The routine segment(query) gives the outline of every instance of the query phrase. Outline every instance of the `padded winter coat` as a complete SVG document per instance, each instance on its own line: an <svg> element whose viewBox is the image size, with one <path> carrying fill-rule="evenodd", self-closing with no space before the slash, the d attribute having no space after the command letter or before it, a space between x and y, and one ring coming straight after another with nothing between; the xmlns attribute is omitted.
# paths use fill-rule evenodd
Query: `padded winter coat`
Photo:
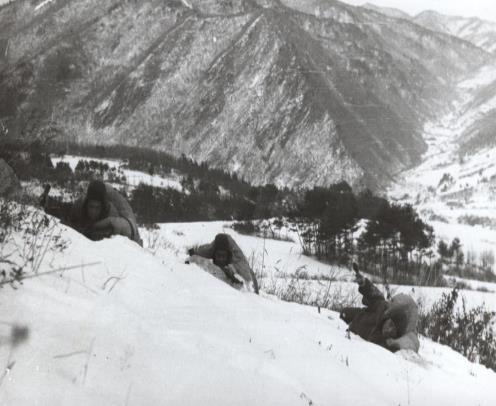
<svg viewBox="0 0 496 406"><path fill-rule="evenodd" d="M349 326L349 330L366 340L382 346L394 352L403 349L408 349L418 352L419 348L419 343L417 331L418 315L418 307L414 300L409 296L404 294L400 294L393 297L389 303L385 298L383 294L366 278L363 283L359 288L359 292L363 295L362 302L366 307L362 308L346 308L342 310L341 317ZM394 339L385 339L382 333L382 328L383 324L386 319L391 319L394 323L398 332L398 338Z"/></svg>
<svg viewBox="0 0 496 406"><path fill-rule="evenodd" d="M400 294L393 296L387 309L383 317L384 320L388 318L392 319L398 330L398 339L388 339L386 343L387 347L393 351L408 349L418 352L420 346L417 327L419 318L417 305L410 295L403 294Z"/></svg>
<svg viewBox="0 0 496 406"><path fill-rule="evenodd" d="M258 284L254 273L241 249L230 235L226 234L225 235L228 241L228 246L232 259L229 265L233 267L236 273L241 276L247 285L253 285L253 289L258 295L259 291ZM214 258L214 242L199 246L193 249L193 254L198 255L205 258L212 259Z"/></svg>
<svg viewBox="0 0 496 406"><path fill-rule="evenodd" d="M136 242L142 246L142 241L139 234L136 217L131 207L125 198L109 184L105 184L106 194L106 199L105 206L101 219L108 218L115 218L116 226L112 229L95 232L91 230L91 226L85 218L84 211L86 197L77 200L74 205L68 225L74 228L92 240L96 240L113 235L123 235Z"/></svg>

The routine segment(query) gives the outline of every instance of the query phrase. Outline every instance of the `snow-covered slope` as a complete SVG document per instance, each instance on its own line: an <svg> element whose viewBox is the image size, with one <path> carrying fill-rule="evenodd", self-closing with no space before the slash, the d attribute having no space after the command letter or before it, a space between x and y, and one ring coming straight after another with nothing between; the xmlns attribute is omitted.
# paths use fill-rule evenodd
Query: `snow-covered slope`
<svg viewBox="0 0 496 406"><path fill-rule="evenodd" d="M458 84L459 100L454 105L450 113L425 125L424 138L428 145L428 149L424 156L420 165L398 175L394 185L389 189L389 194L393 199L414 204L420 209L426 219L433 221L437 234L444 238L460 237L466 248L480 252L484 250L496 250L495 232L496 222L496 139L493 132L484 132L484 123L493 122L496 115L496 68L488 67L476 72Z"/></svg>
<svg viewBox="0 0 496 406"><path fill-rule="evenodd" d="M370 3L366 3L360 6L370 10L375 11L393 18L411 19L411 16L407 13L399 9L390 7L384 7L378 6Z"/></svg>
<svg viewBox="0 0 496 406"><path fill-rule="evenodd" d="M421 13L414 17L413 21L418 24L435 31L444 32L466 40L490 52L496 52L496 22L488 21L473 17L472 18L456 16L447 16L434 11L429 10Z"/></svg>
<svg viewBox="0 0 496 406"><path fill-rule="evenodd" d="M491 405L496 401L496 373L470 362L448 348L423 339L419 356L407 353L394 354L355 337L347 338L344 325L333 312L318 313L315 309L234 290L192 265L183 264L184 254L175 251L172 243L159 259L123 238L93 243L68 229L63 236L71 240L70 247L42 269L93 262L98 264L26 280L17 291L5 286L0 299L2 337L0 355L5 371L0 382L0 403L7 405L230 405L440 405L444 404ZM29 328L29 338L23 342L10 340L15 325Z"/></svg>
<svg viewBox="0 0 496 406"><path fill-rule="evenodd" d="M173 174L169 177L160 176L155 174L153 175L140 171L128 169L123 161L107 159L101 159L90 157L67 155L60 157L52 157L51 159L54 166L59 162L66 162L74 172L79 160L94 161L109 165L109 168L117 170L119 174L122 174L126 179L125 183L132 187L137 186L141 183L156 187L173 188L179 191L184 191L180 182L180 176Z"/></svg>
<svg viewBox="0 0 496 406"><path fill-rule="evenodd" d="M361 297L357 291L357 286L354 282L354 273L346 268L322 263L313 258L305 256L301 253L301 248L296 237L290 233L282 236L294 237L294 242L274 240L244 235L237 233L230 228L231 222L198 222L194 223L172 223L160 225L160 229L151 232L146 230L141 231L147 249L166 262L172 253L186 259L186 251L190 247L213 240L216 234L222 232L231 234L240 246L258 277L262 290L286 289L291 282L291 276L299 272L305 272L309 277L307 281L303 276L298 282L302 292L306 290L316 295L330 290L330 296L340 303L356 306L361 306ZM468 283L475 289L482 287L486 288L486 292L476 290L460 292L465 300L467 308L483 305L496 312L496 284L472 281ZM391 285L392 294L403 292L411 295L428 309L436 301L440 299L443 293L449 293L452 288L417 287ZM493 243L496 248L496 239L489 239L488 245ZM480 236L488 237L488 233L480 233ZM329 288L328 280L332 280Z"/></svg>

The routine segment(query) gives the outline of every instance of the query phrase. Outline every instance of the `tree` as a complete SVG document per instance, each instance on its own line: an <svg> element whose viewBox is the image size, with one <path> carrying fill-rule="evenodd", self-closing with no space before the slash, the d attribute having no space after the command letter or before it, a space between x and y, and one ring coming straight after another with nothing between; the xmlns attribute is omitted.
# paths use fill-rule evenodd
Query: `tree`
<svg viewBox="0 0 496 406"><path fill-rule="evenodd" d="M464 254L462 250L462 245L459 238L455 237L457 238L454 238L449 248L449 252L450 256L454 261L456 265L456 266L458 270L463 263L464 261Z"/></svg>
<svg viewBox="0 0 496 406"><path fill-rule="evenodd" d="M59 161L53 171L53 178L59 185L63 185L67 182L73 179L72 178L73 173L71 168L67 162Z"/></svg>
<svg viewBox="0 0 496 406"><path fill-rule="evenodd" d="M181 181L181 185L183 188L183 190L189 193L194 193L195 191L195 183L192 176L190 175L186 176L188 177L183 177L183 179Z"/></svg>

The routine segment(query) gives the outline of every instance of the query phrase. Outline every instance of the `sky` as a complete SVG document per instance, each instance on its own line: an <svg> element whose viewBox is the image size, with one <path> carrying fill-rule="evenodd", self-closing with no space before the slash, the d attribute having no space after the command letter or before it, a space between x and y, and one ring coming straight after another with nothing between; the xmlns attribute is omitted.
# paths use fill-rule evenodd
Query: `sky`
<svg viewBox="0 0 496 406"><path fill-rule="evenodd" d="M448 15L475 16L489 20L496 21L496 0L369 0L370 3L382 6L398 8L413 15L425 10L434 10ZM367 0L340 0L350 4L361 5L367 2ZM0 5L9 1L7 0L0 0Z"/></svg>
<svg viewBox="0 0 496 406"><path fill-rule="evenodd" d="M476 16L488 20L496 21L496 0L340 0L344 2L355 5L361 5L368 2L379 6L392 7L400 9L410 14L414 15L425 10L434 10L444 14L453 15L457 15L469 17Z"/></svg>

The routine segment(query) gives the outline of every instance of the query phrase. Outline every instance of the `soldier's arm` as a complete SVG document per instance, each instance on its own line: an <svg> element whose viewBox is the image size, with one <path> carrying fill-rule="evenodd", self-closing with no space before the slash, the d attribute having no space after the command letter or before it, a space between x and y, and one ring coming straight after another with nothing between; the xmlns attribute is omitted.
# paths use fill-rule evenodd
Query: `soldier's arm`
<svg viewBox="0 0 496 406"><path fill-rule="evenodd" d="M206 244L194 247L189 249L188 252L189 255L196 255L209 259L213 259L213 243L209 243L211 244Z"/></svg>
<svg viewBox="0 0 496 406"><path fill-rule="evenodd" d="M347 307L343 309L342 309L340 313L340 318L348 324L350 324L357 315L363 311L363 308L351 307Z"/></svg>
<svg viewBox="0 0 496 406"><path fill-rule="evenodd" d="M381 291L368 279L364 277L363 281L359 285L359 291L363 296L363 303L369 306L379 301L385 301L385 298Z"/></svg>
<svg viewBox="0 0 496 406"><path fill-rule="evenodd" d="M61 223L65 225L72 226L71 221L71 215L73 208L73 204L69 202L65 202L59 201L48 196L43 207L45 213L57 218L61 221Z"/></svg>
<svg viewBox="0 0 496 406"><path fill-rule="evenodd" d="M253 285L253 291L258 294L259 290L258 282L255 274L242 250L230 235L228 235L228 239L232 254L233 265L237 272L249 285L250 281Z"/></svg>

